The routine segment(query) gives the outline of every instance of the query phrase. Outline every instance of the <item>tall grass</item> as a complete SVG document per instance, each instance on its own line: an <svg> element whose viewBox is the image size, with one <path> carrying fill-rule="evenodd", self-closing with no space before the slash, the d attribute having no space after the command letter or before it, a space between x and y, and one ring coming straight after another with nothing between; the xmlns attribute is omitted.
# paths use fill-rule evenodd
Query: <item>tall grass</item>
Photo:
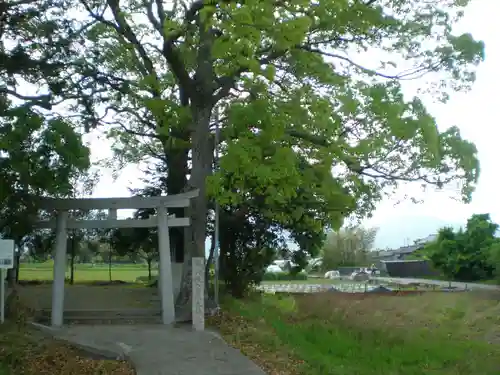
<svg viewBox="0 0 500 375"><path fill-rule="evenodd" d="M230 301L226 306L228 313L219 326L224 336L235 345L257 361L272 374L323 375L473 375L498 375L500 360L500 306L498 300L487 297L463 293L426 293L422 295L399 297L374 296L367 298L326 293L306 296L286 297L264 295L243 301Z"/></svg>

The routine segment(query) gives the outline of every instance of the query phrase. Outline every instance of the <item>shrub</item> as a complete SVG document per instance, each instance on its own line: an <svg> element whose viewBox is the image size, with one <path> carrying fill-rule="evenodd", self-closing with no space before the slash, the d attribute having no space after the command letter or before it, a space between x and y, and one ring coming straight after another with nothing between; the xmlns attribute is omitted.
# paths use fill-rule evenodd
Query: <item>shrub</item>
<svg viewBox="0 0 500 375"><path fill-rule="evenodd" d="M151 279L147 276L140 276L136 278L136 283L149 283L153 282L157 280L157 276L152 276Z"/></svg>
<svg viewBox="0 0 500 375"><path fill-rule="evenodd" d="M292 281L303 280L307 280L308 278L307 274L304 272L300 272L296 274L286 273L282 272L284 273L265 273L262 280L265 281Z"/></svg>

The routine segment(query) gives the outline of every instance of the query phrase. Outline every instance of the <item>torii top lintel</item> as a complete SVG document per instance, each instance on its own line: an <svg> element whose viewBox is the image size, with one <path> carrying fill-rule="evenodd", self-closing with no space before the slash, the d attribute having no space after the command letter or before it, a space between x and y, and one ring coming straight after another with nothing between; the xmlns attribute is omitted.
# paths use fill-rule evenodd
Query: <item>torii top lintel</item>
<svg viewBox="0 0 500 375"><path fill-rule="evenodd" d="M137 196L133 197L105 198L71 198L67 199L55 198L39 198L38 207L43 210L75 210L80 209L85 210L100 209L104 210L109 209L138 209L164 207L171 208L177 208L188 207L190 203L190 199L197 197L199 193L198 189L187 192L173 195L146 197L141 197Z"/></svg>

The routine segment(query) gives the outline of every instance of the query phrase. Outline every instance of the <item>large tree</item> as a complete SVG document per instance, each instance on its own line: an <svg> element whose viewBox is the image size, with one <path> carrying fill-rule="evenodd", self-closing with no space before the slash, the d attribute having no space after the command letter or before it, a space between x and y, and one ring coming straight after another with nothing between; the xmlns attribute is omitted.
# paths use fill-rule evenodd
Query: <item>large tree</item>
<svg viewBox="0 0 500 375"><path fill-rule="evenodd" d="M322 266L325 271L333 270L339 267L366 267L370 265L370 252L373 248L377 232L377 228L366 228L359 226L352 226L328 233L327 238L321 252L322 260Z"/></svg>
<svg viewBox="0 0 500 375"><path fill-rule="evenodd" d="M443 228L439 231L437 239L431 243L427 245L423 251L426 256L432 262L436 269L440 270L446 278L462 281L472 281L490 279L495 275L496 263L498 250L500 247L500 240L495 236L499 226L492 221L489 214L475 214L470 217L465 227L455 231L451 228Z"/></svg>
<svg viewBox="0 0 500 375"><path fill-rule="evenodd" d="M201 190L191 209L192 229L185 243L184 287L178 303L189 302L190 257L204 255L209 191L222 202L238 205L256 185L270 207L285 207L292 201L301 200L299 187L306 187L315 199L330 210L331 225L338 226L347 214L369 214L388 186L397 185L399 181L417 181L440 187L456 179L462 183L462 198L468 201L479 174L475 147L461 138L457 127L439 133L435 121L419 98L404 98L400 81L430 75L427 87L435 97L442 98L452 90L467 90L474 80L474 68L483 58L483 45L468 34L453 34L452 26L461 16L468 1L382 0L322 0L314 2L299 0L223 0L161 1L107 0L103 2L74 0L72 14L78 14L78 27L90 24L64 86L67 91L73 90L88 114L84 119L107 124L118 154L131 161L159 158L167 162L168 193L177 193L185 189L196 188ZM221 126L221 172L213 173L213 121L219 121ZM354 56L366 50L378 50L367 66ZM279 210L268 210L267 214L285 223L289 219ZM231 187L225 190L222 174L232 175ZM213 119L216 106L221 117ZM301 159L309 165L305 174ZM301 216L300 207L293 215Z"/></svg>
<svg viewBox="0 0 500 375"><path fill-rule="evenodd" d="M63 72L60 60L67 55L66 43L74 30L70 21L56 23L57 15L62 15L64 3L56 0L50 1L18 0L0 3L0 178L2 182L0 189L0 236L13 239L18 247L36 247L38 252L51 241L33 231L32 222L37 216L37 196L69 196L74 192L72 181L89 167L89 149L83 145L81 135L70 120L49 112L53 105L67 97L63 93L59 75Z"/></svg>

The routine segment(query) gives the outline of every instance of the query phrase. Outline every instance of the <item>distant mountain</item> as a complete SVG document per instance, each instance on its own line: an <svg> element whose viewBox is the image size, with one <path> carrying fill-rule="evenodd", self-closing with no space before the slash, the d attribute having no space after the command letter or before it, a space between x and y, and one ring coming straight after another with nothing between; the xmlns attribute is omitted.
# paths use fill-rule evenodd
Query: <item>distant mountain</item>
<svg viewBox="0 0 500 375"><path fill-rule="evenodd" d="M394 217L386 221L379 225L379 230L375 242L376 249L383 249L387 248L392 249L407 245L413 244L415 240L421 239L436 233L440 229L447 226L457 229L466 223L454 222L449 222L435 217L423 216L401 216Z"/></svg>

